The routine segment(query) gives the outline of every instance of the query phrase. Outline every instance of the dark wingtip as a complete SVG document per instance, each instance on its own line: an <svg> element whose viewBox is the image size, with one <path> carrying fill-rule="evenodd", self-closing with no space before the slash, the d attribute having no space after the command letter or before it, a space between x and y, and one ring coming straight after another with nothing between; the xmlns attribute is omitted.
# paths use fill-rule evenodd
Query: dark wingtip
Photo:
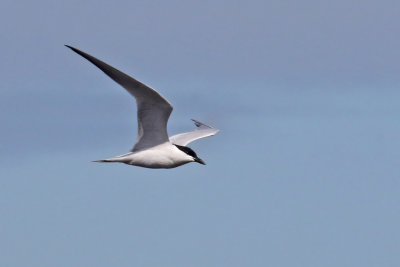
<svg viewBox="0 0 400 267"><path fill-rule="evenodd" d="M104 72L105 70L99 65L99 61L100 62L104 64L106 63L102 62L99 60L80 50L69 45L64 45L69 48L73 51L86 59L98 67ZM108 75L107 72L106 74Z"/></svg>
<svg viewBox="0 0 400 267"><path fill-rule="evenodd" d="M199 127L203 125L208 127L210 126L206 125L203 123L194 119L191 119L194 123L196 127Z"/></svg>
<svg viewBox="0 0 400 267"><path fill-rule="evenodd" d="M95 160L91 162L101 162L99 163L107 162L111 162L107 160Z"/></svg>
<svg viewBox="0 0 400 267"><path fill-rule="evenodd" d="M211 126L206 124L194 119L190 119L195 123L196 127L200 127L199 128L203 126L207 128L215 129L215 128Z"/></svg>
<svg viewBox="0 0 400 267"><path fill-rule="evenodd" d="M64 46L70 49L79 54L80 51L77 49L69 45L67 45L65 44Z"/></svg>

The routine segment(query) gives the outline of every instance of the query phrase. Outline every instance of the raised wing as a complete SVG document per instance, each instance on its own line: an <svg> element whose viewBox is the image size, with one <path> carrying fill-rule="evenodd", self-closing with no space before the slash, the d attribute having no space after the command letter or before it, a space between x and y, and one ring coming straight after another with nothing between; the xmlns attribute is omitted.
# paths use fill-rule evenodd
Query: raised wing
<svg viewBox="0 0 400 267"><path fill-rule="evenodd" d="M219 132L219 130L200 122L192 119L197 127L194 131L185 133L178 134L170 137L169 139L171 143L178 145L185 146L191 142L205 137L212 136Z"/></svg>
<svg viewBox="0 0 400 267"><path fill-rule="evenodd" d="M105 73L108 76L128 91L131 95L135 97L137 104L138 132L138 139L132 151L140 150L166 142L168 142L167 125L168 120L173 108L170 103L155 90L131 77L100 60L92 56L73 47L66 45L66 46L92 63Z"/></svg>

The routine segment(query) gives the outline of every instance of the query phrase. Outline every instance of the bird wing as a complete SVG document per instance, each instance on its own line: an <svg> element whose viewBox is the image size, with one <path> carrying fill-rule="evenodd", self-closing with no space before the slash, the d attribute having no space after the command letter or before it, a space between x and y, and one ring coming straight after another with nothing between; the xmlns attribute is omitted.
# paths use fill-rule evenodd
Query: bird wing
<svg viewBox="0 0 400 267"><path fill-rule="evenodd" d="M178 134L170 137L169 139L171 143L178 145L185 146L191 142L195 141L195 140L210 136L212 136L219 132L219 130L200 122L196 120L193 120L196 126L196 128L194 131Z"/></svg>
<svg viewBox="0 0 400 267"><path fill-rule="evenodd" d="M131 151L135 151L144 149L155 146L164 142L168 142L167 125L168 120L173 108L171 104L155 90L118 70L98 59L73 47L66 45L66 46L92 63L105 73L108 76L128 91L131 95L135 97L137 104L138 134L138 139Z"/></svg>

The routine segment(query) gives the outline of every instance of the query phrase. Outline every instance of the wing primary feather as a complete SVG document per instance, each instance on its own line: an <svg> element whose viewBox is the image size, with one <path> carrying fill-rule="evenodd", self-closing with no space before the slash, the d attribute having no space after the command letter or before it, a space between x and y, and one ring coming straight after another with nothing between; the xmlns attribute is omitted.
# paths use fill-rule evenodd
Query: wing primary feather
<svg viewBox="0 0 400 267"><path fill-rule="evenodd" d="M138 139L133 149L131 150L139 150L154 146L169 141L167 131L167 123L173 108L171 104L155 90L102 61L80 50L68 45L64 45L92 63L113 80L126 89L136 99L138 110L137 114L138 118Z"/></svg>
<svg viewBox="0 0 400 267"><path fill-rule="evenodd" d="M215 129L215 128L199 121L194 119L190 119L195 123L196 127L201 128L203 125L206 129L207 128Z"/></svg>
<svg viewBox="0 0 400 267"><path fill-rule="evenodd" d="M196 129L190 132L183 133L174 135L174 136L169 137L170 142L177 145L185 146L190 143L196 140L217 134L219 130L212 127L196 120L192 119L196 125Z"/></svg>
<svg viewBox="0 0 400 267"><path fill-rule="evenodd" d="M127 90L130 94L136 98L137 102L145 101L149 103L155 103L167 106L172 109L172 105L160 94L155 90L139 81L124 73L104 62L78 49L68 45L64 45L81 56L86 59L97 67L108 76Z"/></svg>

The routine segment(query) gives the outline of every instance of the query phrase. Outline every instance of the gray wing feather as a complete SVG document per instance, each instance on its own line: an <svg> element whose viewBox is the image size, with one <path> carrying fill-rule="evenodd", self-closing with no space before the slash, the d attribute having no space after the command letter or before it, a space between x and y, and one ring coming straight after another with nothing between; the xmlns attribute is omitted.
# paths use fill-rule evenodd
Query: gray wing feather
<svg viewBox="0 0 400 267"><path fill-rule="evenodd" d="M108 76L128 91L136 99L138 110L137 114L138 120L138 139L132 151L140 150L166 142L168 142L167 125L168 120L173 108L171 104L155 90L120 71L100 60L88 54L73 47L66 45L66 46L92 63L105 73Z"/></svg>
<svg viewBox="0 0 400 267"><path fill-rule="evenodd" d="M210 136L212 136L219 132L219 130L200 122L196 120L193 120L197 128L194 131L190 132L183 133L172 136L169 139L171 143L178 145L185 146L190 143L196 140Z"/></svg>

